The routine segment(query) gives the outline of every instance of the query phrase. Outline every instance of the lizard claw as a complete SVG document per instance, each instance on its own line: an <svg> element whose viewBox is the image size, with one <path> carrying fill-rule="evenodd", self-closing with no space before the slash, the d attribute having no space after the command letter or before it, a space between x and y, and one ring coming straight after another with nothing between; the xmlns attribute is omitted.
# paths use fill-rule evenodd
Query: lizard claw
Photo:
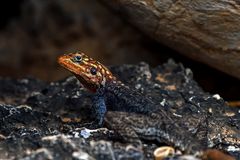
<svg viewBox="0 0 240 160"><path fill-rule="evenodd" d="M97 119L89 123L87 123L88 128L99 128L103 126L103 118L99 119Z"/></svg>

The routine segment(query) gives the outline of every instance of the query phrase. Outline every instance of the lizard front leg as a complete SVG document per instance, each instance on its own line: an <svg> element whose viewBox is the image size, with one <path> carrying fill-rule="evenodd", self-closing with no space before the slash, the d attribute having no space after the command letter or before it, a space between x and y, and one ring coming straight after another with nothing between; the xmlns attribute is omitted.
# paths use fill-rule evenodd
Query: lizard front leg
<svg viewBox="0 0 240 160"><path fill-rule="evenodd" d="M94 111L95 109L96 117L96 122L98 126L102 126L104 118L106 111L107 111L105 102L104 97L103 95L97 95L99 94L95 95L94 95L92 99L93 105Z"/></svg>

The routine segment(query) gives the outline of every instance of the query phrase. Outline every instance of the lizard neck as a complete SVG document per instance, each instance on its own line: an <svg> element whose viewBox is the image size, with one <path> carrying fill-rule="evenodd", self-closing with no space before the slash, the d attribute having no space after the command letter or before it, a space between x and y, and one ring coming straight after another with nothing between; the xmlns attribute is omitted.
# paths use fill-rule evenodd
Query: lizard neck
<svg viewBox="0 0 240 160"><path fill-rule="evenodd" d="M120 81L117 81L115 78L114 80L110 80L106 81L105 85L99 87L96 91L97 94L99 95L103 95L107 93L108 92L112 92L114 91L116 95L117 91L121 90L121 88L129 88Z"/></svg>

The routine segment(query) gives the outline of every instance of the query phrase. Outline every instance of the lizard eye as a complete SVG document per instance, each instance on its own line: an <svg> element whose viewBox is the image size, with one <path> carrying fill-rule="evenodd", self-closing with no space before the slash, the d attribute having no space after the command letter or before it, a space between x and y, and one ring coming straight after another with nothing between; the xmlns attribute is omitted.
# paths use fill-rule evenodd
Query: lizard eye
<svg viewBox="0 0 240 160"><path fill-rule="evenodd" d="M79 56L74 56L72 60L75 62L81 62L82 58L82 57L78 55Z"/></svg>
<svg viewBox="0 0 240 160"><path fill-rule="evenodd" d="M90 72L92 75L96 75L97 73L97 69L94 67L93 66L90 70Z"/></svg>

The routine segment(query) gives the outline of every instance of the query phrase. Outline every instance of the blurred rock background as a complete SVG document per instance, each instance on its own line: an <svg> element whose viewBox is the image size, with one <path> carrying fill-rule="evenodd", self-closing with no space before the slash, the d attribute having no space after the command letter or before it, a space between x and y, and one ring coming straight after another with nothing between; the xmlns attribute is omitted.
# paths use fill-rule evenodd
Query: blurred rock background
<svg viewBox="0 0 240 160"><path fill-rule="evenodd" d="M0 76L4 76L18 78L29 76L33 76L48 81L58 80L70 74L58 66L56 59L59 55L80 50L108 65L128 63L137 63L142 60L153 66L160 64L167 61L167 59L171 58L178 62L182 62L184 66L191 68L195 78L205 90L214 93L218 93L227 100L239 100L239 80L210 68L203 64L198 63L180 55L175 51L157 42L145 35L122 19L109 8L97 0L81 0L77 1L73 0L50 0L46 1L36 0L21 0L14 2L6 1L2 1L0 7L1 12L0 17Z"/></svg>

